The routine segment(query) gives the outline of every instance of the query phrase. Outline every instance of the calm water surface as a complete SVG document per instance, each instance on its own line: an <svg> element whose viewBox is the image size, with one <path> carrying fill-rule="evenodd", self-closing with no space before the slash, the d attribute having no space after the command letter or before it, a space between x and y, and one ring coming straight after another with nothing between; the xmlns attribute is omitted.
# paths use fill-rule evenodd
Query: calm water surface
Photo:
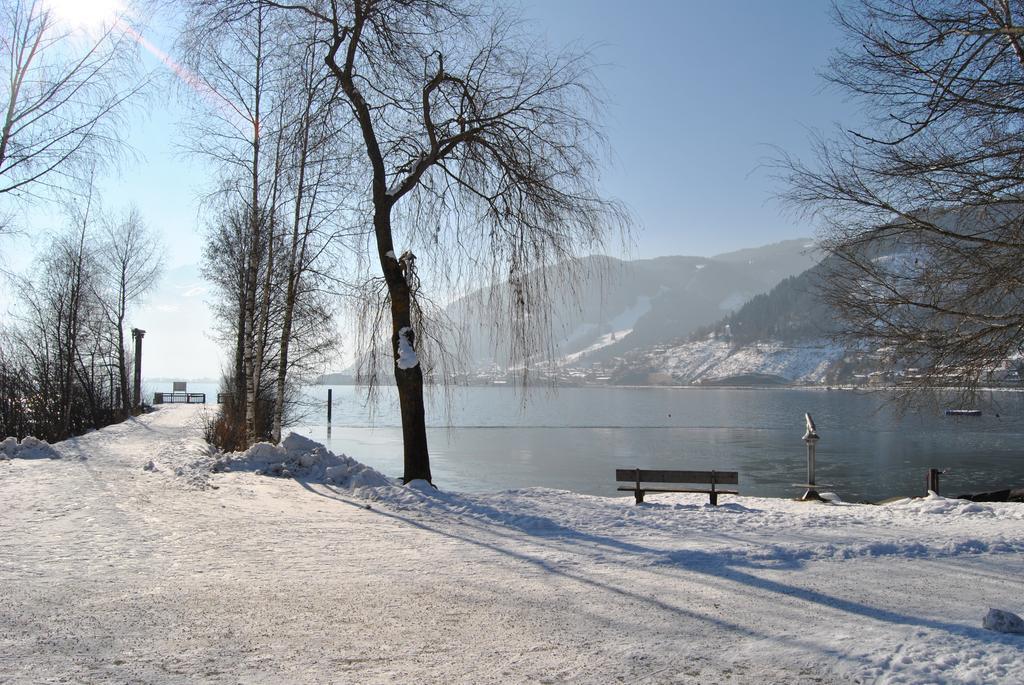
<svg viewBox="0 0 1024 685"><path fill-rule="evenodd" d="M564 388L557 391L535 390L526 398L509 387L454 388L450 401L450 419L440 399L427 408L433 480L446 489L481 492L540 485L596 495L615 495L614 468L627 467L739 470L742 494L791 497L801 494L806 472L803 413L813 414L821 437L817 452L817 482L848 501L875 500L898 495L923 494L927 468L950 468L942 478L942 493L951 495L1024 484L1024 394L996 393L997 406L983 417L947 417L934 410L898 415L879 394L842 391L787 389L629 388ZM328 431L325 413L327 387L307 388L317 411L294 428L393 477L402 474L401 430L394 388L384 388L375 413L366 404L362 391L351 386L333 386L333 421Z"/></svg>

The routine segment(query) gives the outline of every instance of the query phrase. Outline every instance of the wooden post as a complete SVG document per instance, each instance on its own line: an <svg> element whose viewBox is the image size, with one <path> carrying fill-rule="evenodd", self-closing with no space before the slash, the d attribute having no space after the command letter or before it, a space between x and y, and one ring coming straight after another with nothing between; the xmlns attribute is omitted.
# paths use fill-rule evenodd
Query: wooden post
<svg viewBox="0 0 1024 685"><path fill-rule="evenodd" d="M943 472L942 470L934 468L929 468L927 475L926 486L928 491L934 492L936 495L940 495L939 484L939 477Z"/></svg>
<svg viewBox="0 0 1024 685"><path fill-rule="evenodd" d="M328 387L327 394L327 422L330 423L332 419L332 389Z"/></svg>
<svg viewBox="0 0 1024 685"><path fill-rule="evenodd" d="M644 497L644 492L640 486L640 468L635 469L636 474L635 497L635 503L638 505L643 503Z"/></svg>
<svg viewBox="0 0 1024 685"><path fill-rule="evenodd" d="M717 477L716 472L712 469L711 476L711 481L710 504L713 506L717 506L717 498L718 494L716 491L716 485Z"/></svg>

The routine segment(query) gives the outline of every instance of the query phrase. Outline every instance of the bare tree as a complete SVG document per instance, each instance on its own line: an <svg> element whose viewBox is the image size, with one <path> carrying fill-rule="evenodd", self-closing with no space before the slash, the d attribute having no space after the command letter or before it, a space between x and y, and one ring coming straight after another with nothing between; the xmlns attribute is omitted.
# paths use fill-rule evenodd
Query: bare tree
<svg viewBox="0 0 1024 685"><path fill-rule="evenodd" d="M505 13L483 10L475 3L458 0L325 0L317 2L274 2L270 0L224 0L196 3L214 9L223 22L237 22L267 6L306 15L322 27L327 39L317 46L355 122L348 141L363 157L353 174L363 180L359 213L373 238L369 250L380 267L380 287L370 284L364 291L383 295L390 336L390 354L401 407L406 481L431 478L425 425L423 351L431 335L422 314L428 299L421 289L420 272L451 285L492 280L507 284L508 301L494 304L496 319L508 322L516 358L528 359L545 323L550 284L530 277L538 268L598 249L609 233L626 227L629 219L619 204L603 199L596 190L600 133L593 123L599 103L593 95L589 56L568 51L555 54L519 33L519 23ZM418 268L416 252L427 259L425 270Z"/></svg>
<svg viewBox="0 0 1024 685"><path fill-rule="evenodd" d="M103 217L91 170L82 195L71 195L66 204L69 223L50 237L36 264L23 276L8 276L18 295L0 333L0 431L12 436L34 435L57 441L122 419L130 413L131 395L128 389L129 360L124 341L131 305L151 287L158 273L158 245L134 207L115 220Z"/></svg>
<svg viewBox="0 0 1024 685"><path fill-rule="evenodd" d="M183 36L182 49L186 62L216 98L214 105L192 124L193 149L216 162L224 174L219 194L244 207L241 217L246 221L246 250L234 267L242 270L237 359L232 400L244 416L246 441L251 444L264 435L258 417L263 382L270 287L274 272L278 190L279 145L275 145L283 104L278 97L282 85L280 51L271 40L267 8L261 7L219 33L215 41L201 12L194 14Z"/></svg>
<svg viewBox="0 0 1024 685"><path fill-rule="evenodd" d="M130 207L120 218L106 222L98 256L102 272L101 291L99 298L104 311L112 338L112 347L116 350L118 390L124 415L130 414L132 406L129 384L130 361L126 349L126 322L130 306L151 289L156 284L160 271L160 244L156 237L148 230L137 207Z"/></svg>
<svg viewBox="0 0 1024 685"><path fill-rule="evenodd" d="M0 331L0 435L22 437L32 433L35 417L32 412L31 399L34 395L29 367L24 352L15 346L11 333L6 327Z"/></svg>
<svg viewBox="0 0 1024 685"><path fill-rule="evenodd" d="M58 19L45 0L5 0L0 3L0 113L0 196L33 199L56 190L80 186L83 170L90 174L96 161L112 153L121 143L118 117L126 101L140 90L141 82L133 75L134 45L126 25L115 23L94 36L72 34Z"/></svg>
<svg viewBox="0 0 1024 685"><path fill-rule="evenodd" d="M285 410L288 374L303 366L303 355L289 357L295 344L322 340L323 333L300 332L295 324L297 311L307 311L306 320L315 319L327 330L333 329L325 306L307 306L310 300L317 302L317 284L322 283L326 256L339 232L327 227L338 219L339 194L345 186L336 181L344 167L339 167L335 142L337 118L333 103L337 89L317 60L315 32L310 32L308 42L299 46L302 59L295 60L296 70L292 93L285 99L298 103L292 122L283 131L288 150L287 175L292 194L291 230L288 244L279 345L272 437L275 442L280 442ZM317 348L315 344L305 346L304 352Z"/></svg>
<svg viewBox="0 0 1024 685"><path fill-rule="evenodd" d="M1024 3L1008 0L860 0L852 6L835 7L835 16L847 39L830 64L826 78L864 104L867 121L862 130L841 132L831 140L817 138L817 162L811 165L789 157L781 160L789 186L786 199L820 221L833 268L824 283L826 297L842 316L846 338L885 351L893 362L919 368L919 388L950 384L972 392L997 367L1020 352L1024 337L1024 146L1020 133L1024 124L1024 25Z"/></svg>
<svg viewBox="0 0 1024 685"><path fill-rule="evenodd" d="M20 325L15 328L11 339L13 351L27 359L30 393L27 398L38 433L49 439L62 439L96 425L95 419L103 413L95 386L89 384L95 381L96 321L100 317L95 285L98 277L96 254L90 239L95 212L94 197L90 194L80 203L75 205L71 226L54 238L40 260L39 267L28 276L18 279L17 287L21 296L17 318Z"/></svg>
<svg viewBox="0 0 1024 685"><path fill-rule="evenodd" d="M245 406L240 400L244 394L245 307L248 269L245 263L249 253L249 221L244 210L232 205L222 209L211 222L207 232L203 263L203 275L216 286L218 296L211 304L214 312L220 341L233 351L231 368L224 373L222 388L228 399L222 404L217 429L216 445L230 451L245 447Z"/></svg>
<svg viewBox="0 0 1024 685"><path fill-rule="evenodd" d="M316 52L317 26L303 17L275 12L266 4L256 4L251 11L226 24L202 5L193 8L180 46L186 61L220 105L205 109L189 129L192 149L213 160L223 175L214 197L220 209L211 227L206 271L222 286L221 316L235 348L235 377L229 381L237 407L229 407L220 419L222 424L242 419L245 436L226 424L217 429L223 446L242 447L259 439L279 440L293 394L290 386L338 343L328 301L322 294L339 229L340 190L344 187L344 167L339 164L339 146L334 145L341 109L331 105L338 89ZM314 320L321 326L317 331L309 327Z"/></svg>

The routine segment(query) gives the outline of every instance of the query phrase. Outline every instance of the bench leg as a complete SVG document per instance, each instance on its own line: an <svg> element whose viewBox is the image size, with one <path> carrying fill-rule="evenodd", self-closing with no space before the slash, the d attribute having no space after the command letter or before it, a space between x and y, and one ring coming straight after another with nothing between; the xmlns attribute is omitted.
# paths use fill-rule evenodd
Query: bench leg
<svg viewBox="0 0 1024 685"><path fill-rule="evenodd" d="M643 503L644 499L644 490L640 489L636 489L634 495L635 493L635 503L638 505Z"/></svg>
<svg viewBox="0 0 1024 685"><path fill-rule="evenodd" d="M718 502L717 503L718 493L713 491L709 493L710 499L710 504L714 506L717 506Z"/></svg>

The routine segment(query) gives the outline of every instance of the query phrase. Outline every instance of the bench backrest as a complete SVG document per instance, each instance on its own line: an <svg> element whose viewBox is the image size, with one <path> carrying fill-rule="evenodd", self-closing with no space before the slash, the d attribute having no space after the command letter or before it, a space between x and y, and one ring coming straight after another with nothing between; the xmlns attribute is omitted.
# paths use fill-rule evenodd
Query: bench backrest
<svg viewBox="0 0 1024 685"><path fill-rule="evenodd" d="M616 469L616 480L625 482L662 483L739 484L739 473L735 471L685 471L638 469Z"/></svg>

